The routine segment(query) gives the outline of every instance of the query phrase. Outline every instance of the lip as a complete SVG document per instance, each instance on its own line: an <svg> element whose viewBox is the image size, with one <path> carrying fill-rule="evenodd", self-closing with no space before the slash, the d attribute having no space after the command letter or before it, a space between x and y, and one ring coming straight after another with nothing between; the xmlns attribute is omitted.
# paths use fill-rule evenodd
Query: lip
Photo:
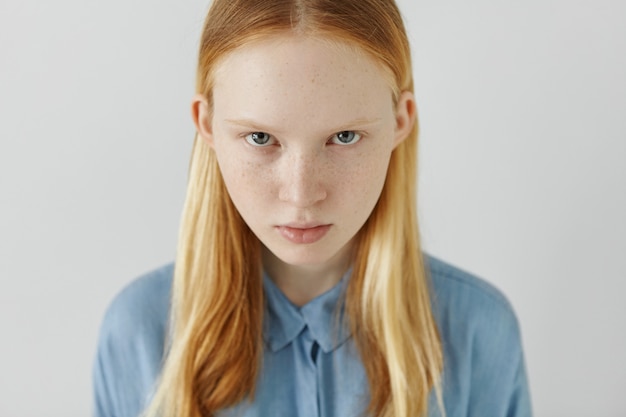
<svg viewBox="0 0 626 417"><path fill-rule="evenodd" d="M283 225L275 226L276 230L287 240L296 244L309 244L314 243L323 238L330 229L332 225L328 224L287 224Z"/></svg>

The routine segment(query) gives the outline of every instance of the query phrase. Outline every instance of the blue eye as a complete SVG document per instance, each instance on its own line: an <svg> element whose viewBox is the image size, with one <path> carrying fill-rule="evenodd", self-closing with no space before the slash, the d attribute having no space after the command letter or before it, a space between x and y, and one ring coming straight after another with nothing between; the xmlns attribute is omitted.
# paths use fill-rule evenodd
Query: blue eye
<svg viewBox="0 0 626 417"><path fill-rule="evenodd" d="M337 133L331 138L331 142L335 144L342 145L349 145L353 144L357 142L361 139L361 135L353 131L342 131Z"/></svg>
<svg viewBox="0 0 626 417"><path fill-rule="evenodd" d="M250 144L254 146L264 146L270 143L271 137L268 133L262 132L253 132L245 136L245 140Z"/></svg>

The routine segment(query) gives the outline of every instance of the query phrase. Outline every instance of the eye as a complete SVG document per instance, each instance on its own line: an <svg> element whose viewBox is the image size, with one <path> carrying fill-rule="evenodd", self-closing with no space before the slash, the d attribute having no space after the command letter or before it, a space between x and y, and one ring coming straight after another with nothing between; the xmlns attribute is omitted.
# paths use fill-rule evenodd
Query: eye
<svg viewBox="0 0 626 417"><path fill-rule="evenodd" d="M246 135L245 140L250 144L254 146L265 146L269 144L272 138L268 133L262 132L253 132Z"/></svg>
<svg viewBox="0 0 626 417"><path fill-rule="evenodd" d="M331 138L331 142L335 144L342 145L349 145L353 144L357 142L361 139L361 135L353 131L342 131L337 133Z"/></svg>

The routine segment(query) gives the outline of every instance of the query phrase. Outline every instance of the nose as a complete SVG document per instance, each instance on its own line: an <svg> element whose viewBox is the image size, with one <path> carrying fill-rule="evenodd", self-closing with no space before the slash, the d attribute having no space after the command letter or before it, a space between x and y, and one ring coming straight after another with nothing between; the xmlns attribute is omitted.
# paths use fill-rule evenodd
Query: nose
<svg viewBox="0 0 626 417"><path fill-rule="evenodd" d="M285 158L280 174L281 180L279 192L279 199L292 205L299 208L305 208L310 207L323 200L327 197L327 193L324 184L323 178L325 170L320 156L316 155L311 155L298 154Z"/></svg>

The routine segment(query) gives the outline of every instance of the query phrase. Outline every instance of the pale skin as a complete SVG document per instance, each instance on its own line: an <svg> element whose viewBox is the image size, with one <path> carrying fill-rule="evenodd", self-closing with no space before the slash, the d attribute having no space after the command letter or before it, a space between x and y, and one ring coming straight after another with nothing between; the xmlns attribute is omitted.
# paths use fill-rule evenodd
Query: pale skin
<svg viewBox="0 0 626 417"><path fill-rule="evenodd" d="M263 39L239 48L219 62L214 78L213 109L209 108L205 95L196 95L192 102L192 114L198 133L215 151L220 169L230 196L245 222L260 240L263 248L263 267L276 284L293 303L300 306L333 287L349 269L355 236L370 215L381 193L391 153L409 134L415 122L415 102L412 92L402 91L394 106L391 89L381 67L358 49L336 42L292 34L285 34Z"/></svg>

